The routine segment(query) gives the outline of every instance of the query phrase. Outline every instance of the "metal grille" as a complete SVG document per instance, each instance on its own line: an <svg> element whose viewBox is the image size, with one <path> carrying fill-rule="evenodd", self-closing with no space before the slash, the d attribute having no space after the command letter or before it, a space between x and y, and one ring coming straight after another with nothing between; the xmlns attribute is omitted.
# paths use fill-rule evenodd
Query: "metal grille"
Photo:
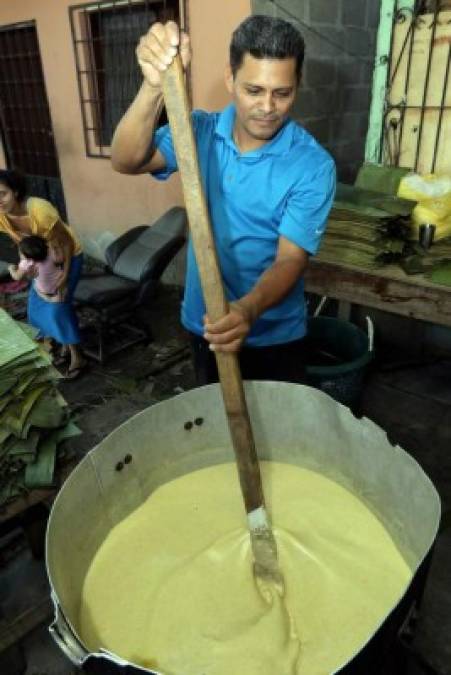
<svg viewBox="0 0 451 675"><path fill-rule="evenodd" d="M135 50L139 39L154 22L174 20L184 29L184 0L112 0L108 2L100 2L74 6L69 9L77 72L86 150L87 156L110 158L110 146L115 127L133 100L142 82L141 71L136 61ZM159 123L163 124L166 120L164 110Z"/></svg>
<svg viewBox="0 0 451 675"><path fill-rule="evenodd" d="M386 164L411 168L420 173L451 171L451 154L446 147L446 142L451 136L451 96L450 75L451 53L451 3L447 0L422 0L415 3L412 9L404 7L402 0L397 0L392 35L389 75L386 93L381 159Z"/></svg>
<svg viewBox="0 0 451 675"><path fill-rule="evenodd" d="M29 194L49 199L58 209L62 217L66 219L66 208L50 114L35 24L34 21L0 27L0 131L8 167L14 168L26 174Z"/></svg>

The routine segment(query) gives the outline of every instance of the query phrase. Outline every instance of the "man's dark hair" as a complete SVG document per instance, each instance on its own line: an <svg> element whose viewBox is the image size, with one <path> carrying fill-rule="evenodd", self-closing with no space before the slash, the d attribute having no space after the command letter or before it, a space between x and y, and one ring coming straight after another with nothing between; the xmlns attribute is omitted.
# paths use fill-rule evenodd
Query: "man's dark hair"
<svg viewBox="0 0 451 675"><path fill-rule="evenodd" d="M24 176L18 172L13 170L0 170L0 183L4 184L15 193L17 199L20 203L23 200L27 193L27 189L26 180Z"/></svg>
<svg viewBox="0 0 451 675"><path fill-rule="evenodd" d="M48 246L46 242L42 237L35 235L31 235L23 238L20 242L18 247L23 256L36 262L42 262L47 258L48 252Z"/></svg>
<svg viewBox="0 0 451 675"><path fill-rule="evenodd" d="M305 47L303 38L299 31L290 23L284 20L264 15L252 15L243 21L233 33L230 45L230 65L234 78L242 63L245 55L249 53L255 58L259 59L268 58L279 59L294 58L296 62L296 74L299 82L302 69Z"/></svg>

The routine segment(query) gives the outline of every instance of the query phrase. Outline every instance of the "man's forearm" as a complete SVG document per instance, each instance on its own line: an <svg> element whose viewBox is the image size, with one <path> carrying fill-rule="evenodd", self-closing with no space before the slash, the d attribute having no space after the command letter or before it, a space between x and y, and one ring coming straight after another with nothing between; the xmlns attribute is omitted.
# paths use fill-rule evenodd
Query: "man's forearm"
<svg viewBox="0 0 451 675"><path fill-rule="evenodd" d="M211 323L206 316L204 326L205 330L204 337L210 344L210 348L214 351L236 352L240 349L254 322L267 310L279 304L288 295L304 272L308 261L307 253L298 248L295 256L279 256L273 264L260 278L250 292L230 304L229 312L215 323Z"/></svg>
<svg viewBox="0 0 451 675"><path fill-rule="evenodd" d="M254 322L259 316L272 307L277 305L288 295L304 272L308 263L308 258L307 254L303 260L287 258L275 261L271 267L261 276L259 280L250 292L238 300L238 304L248 312L250 321Z"/></svg>
<svg viewBox="0 0 451 675"><path fill-rule="evenodd" d="M144 81L135 99L117 127L112 142L112 165L116 171L124 173L136 173L151 160L153 152L152 138L163 106L163 97L160 87L153 87Z"/></svg>

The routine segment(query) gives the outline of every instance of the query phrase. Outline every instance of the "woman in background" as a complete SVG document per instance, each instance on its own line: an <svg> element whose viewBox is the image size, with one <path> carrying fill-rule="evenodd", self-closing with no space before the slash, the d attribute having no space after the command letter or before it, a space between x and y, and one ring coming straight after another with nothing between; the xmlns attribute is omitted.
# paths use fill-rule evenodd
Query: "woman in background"
<svg viewBox="0 0 451 675"><path fill-rule="evenodd" d="M78 240L71 228L62 221L58 212L52 204L46 200L36 197L26 197L26 185L25 178L16 172L8 170L0 170L0 232L5 232L17 245L24 237L35 235L43 237L54 257L61 260L61 271L56 283L56 290L64 291L64 299L59 302L49 302L38 293L32 283L28 300L28 322L39 330L39 337L53 339L64 346L69 360L66 377L74 380L82 371L85 364L79 348L80 337L77 319L72 301L74 291L80 277L83 259L82 249Z"/></svg>

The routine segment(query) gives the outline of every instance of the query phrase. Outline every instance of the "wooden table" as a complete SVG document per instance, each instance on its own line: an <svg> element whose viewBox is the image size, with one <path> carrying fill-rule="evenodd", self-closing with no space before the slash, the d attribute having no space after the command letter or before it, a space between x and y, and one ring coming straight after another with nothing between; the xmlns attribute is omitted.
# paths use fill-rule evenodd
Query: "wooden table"
<svg viewBox="0 0 451 675"><path fill-rule="evenodd" d="M318 259L311 259L305 275L305 290L309 292L339 300L341 302L361 305L408 317L446 326L451 326L451 286L445 286L432 283L422 275L407 276L399 266L391 265L375 270L369 270L349 265L325 262Z"/></svg>

